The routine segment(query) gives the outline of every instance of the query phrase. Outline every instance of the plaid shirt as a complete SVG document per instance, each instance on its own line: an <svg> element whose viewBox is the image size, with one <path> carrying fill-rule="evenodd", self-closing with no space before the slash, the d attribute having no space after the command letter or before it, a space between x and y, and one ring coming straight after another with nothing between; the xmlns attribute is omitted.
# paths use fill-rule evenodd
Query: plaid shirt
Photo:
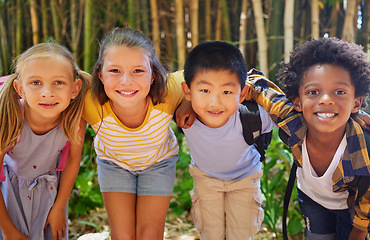
<svg viewBox="0 0 370 240"><path fill-rule="evenodd" d="M370 176L370 162L362 127L350 118L346 124L345 130L347 141L347 146L341 159L332 177L333 187L333 192L349 191L349 197L347 202L349 207L354 206L355 214L353 221L353 225L360 230L370 231L370 187L367 191L359 200L358 196L358 187L355 181L355 176ZM252 68L248 75L248 80L246 83L250 88L246 97L247 101L251 98L255 100L269 112L272 118L285 133L289 135L288 144L292 151L293 157L298 166L302 168L302 144L307 132L307 125L302 113L296 112L293 108L292 104L286 97L282 91L273 83L265 78L262 73Z"/></svg>

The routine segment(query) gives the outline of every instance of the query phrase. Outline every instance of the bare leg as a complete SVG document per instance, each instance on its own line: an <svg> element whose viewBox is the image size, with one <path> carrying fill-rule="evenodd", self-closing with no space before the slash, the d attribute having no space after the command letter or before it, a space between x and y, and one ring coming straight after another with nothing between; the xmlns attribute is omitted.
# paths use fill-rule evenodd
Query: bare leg
<svg viewBox="0 0 370 240"><path fill-rule="evenodd" d="M103 192L102 194L110 225L111 233L111 240L135 240L135 225L136 217L135 219L136 198L136 194L131 193L113 192Z"/></svg>
<svg viewBox="0 0 370 240"><path fill-rule="evenodd" d="M139 240L150 239L163 240L164 231L165 225L165 221L171 198L170 196L139 196L137 199L137 239Z"/></svg>

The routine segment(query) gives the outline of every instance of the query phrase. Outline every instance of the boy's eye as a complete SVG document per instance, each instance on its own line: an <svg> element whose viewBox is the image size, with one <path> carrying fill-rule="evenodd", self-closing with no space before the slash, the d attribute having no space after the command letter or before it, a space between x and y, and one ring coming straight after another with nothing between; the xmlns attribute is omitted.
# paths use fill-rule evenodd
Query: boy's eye
<svg viewBox="0 0 370 240"><path fill-rule="evenodd" d="M200 91L203 93L209 93L210 91L206 89L201 89Z"/></svg>
<svg viewBox="0 0 370 240"><path fill-rule="evenodd" d="M222 91L224 92L222 93L227 95L233 93L230 91Z"/></svg>
<svg viewBox="0 0 370 240"><path fill-rule="evenodd" d="M345 95L346 93L346 91L342 90L337 90L336 93L338 95Z"/></svg>
<svg viewBox="0 0 370 240"><path fill-rule="evenodd" d="M309 95L317 95L318 93L318 91L316 90L311 90L306 93Z"/></svg>

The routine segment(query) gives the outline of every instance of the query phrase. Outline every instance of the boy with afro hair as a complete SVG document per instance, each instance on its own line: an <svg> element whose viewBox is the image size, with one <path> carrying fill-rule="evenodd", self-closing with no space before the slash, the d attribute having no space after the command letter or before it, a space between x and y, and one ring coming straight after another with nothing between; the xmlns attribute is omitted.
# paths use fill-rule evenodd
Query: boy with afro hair
<svg viewBox="0 0 370 240"><path fill-rule="evenodd" d="M297 183L299 204L306 223L305 236L309 239L364 239L370 229L370 189L368 183L363 194L359 193L359 185L360 179L367 179L366 182L370 183L370 163L364 133L368 134L351 118L351 114L357 113L365 103L369 92L370 74L370 63L369 58L361 46L335 38L323 38L307 41L292 52L289 62L285 64L278 75L278 80L285 85L285 91L287 98L279 92L274 84L264 79L252 79L246 84L251 85L249 95L267 110L278 125L288 136L288 144L291 148L295 162L298 167L297 174Z"/></svg>

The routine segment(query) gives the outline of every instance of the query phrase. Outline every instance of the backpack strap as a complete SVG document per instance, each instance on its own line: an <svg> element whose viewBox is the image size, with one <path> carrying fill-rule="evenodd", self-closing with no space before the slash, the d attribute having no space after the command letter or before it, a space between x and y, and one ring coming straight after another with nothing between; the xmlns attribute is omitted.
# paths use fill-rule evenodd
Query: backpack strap
<svg viewBox="0 0 370 240"><path fill-rule="evenodd" d="M248 101L244 100L241 105L240 103L239 105L239 109L240 115L243 131L243 136L248 145L253 145L255 141L253 140L256 138L261 134L262 124L260 117L259 109L257 103L254 101Z"/></svg>
<svg viewBox="0 0 370 240"><path fill-rule="evenodd" d="M271 140L272 135L271 132L262 134L262 124L260 116L260 112L258 106L256 102L252 100L248 101L244 100L241 105L239 103L239 109L242 126L243 132L243 136L248 145L254 145L260 155L260 161L263 161L265 158L265 150L268 146Z"/></svg>
<svg viewBox="0 0 370 240"><path fill-rule="evenodd" d="M295 161L294 161L292 165L288 182L284 197L283 220L282 218L283 230L283 238L284 240L288 240L287 225L287 215L289 204L291 198L291 194L293 189L296 177L297 165Z"/></svg>

